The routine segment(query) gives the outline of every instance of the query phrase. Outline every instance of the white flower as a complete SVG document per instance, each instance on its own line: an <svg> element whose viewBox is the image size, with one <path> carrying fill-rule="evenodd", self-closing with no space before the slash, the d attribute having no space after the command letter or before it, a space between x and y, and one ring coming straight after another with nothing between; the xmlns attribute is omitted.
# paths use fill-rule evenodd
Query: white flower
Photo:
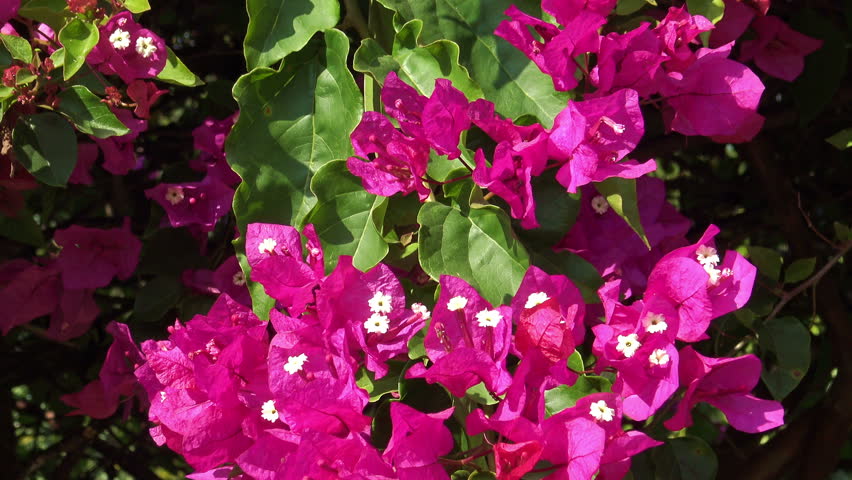
<svg viewBox="0 0 852 480"><path fill-rule="evenodd" d="M304 365L308 358L306 354L302 353L302 354L295 356L289 356L287 361L283 368L291 375L297 372L302 370Z"/></svg>
<svg viewBox="0 0 852 480"><path fill-rule="evenodd" d="M381 291L377 291L374 295L368 302L369 307L372 312L377 313L386 314L392 311L391 299L392 300L391 296L383 294Z"/></svg>
<svg viewBox="0 0 852 480"><path fill-rule="evenodd" d="M172 205L176 205L181 202L185 199L183 188L173 186L168 188L165 195L165 199Z"/></svg>
<svg viewBox="0 0 852 480"><path fill-rule="evenodd" d="M591 205L593 209L597 214L602 215L606 213L609 210L610 206L607 201L603 196L599 195L594 197L591 201Z"/></svg>
<svg viewBox="0 0 852 480"><path fill-rule="evenodd" d="M275 248L277 247L277 243L274 239L270 238L266 238L258 245L258 249L261 254L269 254L273 253Z"/></svg>
<svg viewBox="0 0 852 480"><path fill-rule="evenodd" d="M262 418L270 422L274 422L278 420L279 414L276 408L274 400L268 400L262 405L261 414Z"/></svg>
<svg viewBox="0 0 852 480"><path fill-rule="evenodd" d="M667 324L663 316L659 314L654 313L650 313L643 319L643 324L645 328L648 333L657 333L664 332L667 328Z"/></svg>
<svg viewBox="0 0 852 480"><path fill-rule="evenodd" d="M236 286L243 286L246 284L246 280L243 272L241 271L236 273L235 273L232 278L232 283Z"/></svg>
<svg viewBox="0 0 852 480"><path fill-rule="evenodd" d="M529 296L525 304L525 309L530 309L535 307L549 300L549 298L545 292L537 292L529 295Z"/></svg>
<svg viewBox="0 0 852 480"><path fill-rule="evenodd" d="M502 316L498 310L488 310L486 309L479 312L475 315L479 326L482 327L496 327L499 323L502 318Z"/></svg>
<svg viewBox="0 0 852 480"><path fill-rule="evenodd" d="M699 262L706 267L707 265L711 265L715 267L720 261L719 257L715 248L703 245L696 250L696 257Z"/></svg>
<svg viewBox="0 0 852 480"><path fill-rule="evenodd" d="M136 52L144 58L147 58L158 51L157 47L154 43L154 39L148 36L145 36L137 38L135 45Z"/></svg>
<svg viewBox="0 0 852 480"><path fill-rule="evenodd" d="M160 391L159 394L161 403L165 402L167 395L165 391Z"/></svg>
<svg viewBox="0 0 852 480"><path fill-rule="evenodd" d="M416 314L420 315L424 320L429 319L431 315L431 313L425 305L418 303L413 303L411 306L411 310Z"/></svg>
<svg viewBox="0 0 852 480"><path fill-rule="evenodd" d="M603 123L607 125L612 129L614 133L619 134L619 135L624 133L626 129L625 125L618 123L606 116L602 116L600 120Z"/></svg>
<svg viewBox="0 0 852 480"><path fill-rule="evenodd" d="M652 365L660 366L664 366L670 361L670 357L667 352L663 349L655 349L649 357L649 360Z"/></svg>
<svg viewBox="0 0 852 480"><path fill-rule="evenodd" d="M119 28L118 28L109 36L109 41L116 50L123 50L130 46L130 33Z"/></svg>
<svg viewBox="0 0 852 480"><path fill-rule="evenodd" d="M364 326L368 333L378 333L383 334L387 332L389 327L389 319L384 315L378 313L374 313L368 320L364 322Z"/></svg>
<svg viewBox="0 0 852 480"><path fill-rule="evenodd" d="M590 407L590 415L599 421L603 421L608 422L613 420L615 411L611 407L610 409L604 400L600 400L592 403Z"/></svg>
<svg viewBox="0 0 852 480"><path fill-rule="evenodd" d="M465 297L461 296L457 296L450 299L447 305L447 309L450 311L455 311L463 309L467 304L469 300Z"/></svg>
<svg viewBox="0 0 852 480"><path fill-rule="evenodd" d="M710 285L717 285L722 276L722 272L715 268L714 264L704 264L704 270L708 273L709 277L708 281Z"/></svg>
<svg viewBox="0 0 852 480"><path fill-rule="evenodd" d="M616 350L623 353L625 357L629 358L633 356L638 348L641 347L641 343L638 340L637 334L633 333L625 336L621 335L618 336L618 345L616 346Z"/></svg>

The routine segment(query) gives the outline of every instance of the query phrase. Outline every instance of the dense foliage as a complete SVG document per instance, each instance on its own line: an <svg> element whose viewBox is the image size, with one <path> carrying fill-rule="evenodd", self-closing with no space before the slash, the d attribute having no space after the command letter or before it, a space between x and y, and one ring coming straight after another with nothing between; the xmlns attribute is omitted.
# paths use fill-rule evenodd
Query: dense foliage
<svg viewBox="0 0 852 480"><path fill-rule="evenodd" d="M143 0L4 0L0 6L0 290L3 378L0 394L0 451L9 478L478 479L685 479L736 478L843 479L852 474L852 360L847 255L852 245L848 148L852 145L848 64L852 7L825 2L770 5L769 0L542 0L266 0L154 3Z"/></svg>

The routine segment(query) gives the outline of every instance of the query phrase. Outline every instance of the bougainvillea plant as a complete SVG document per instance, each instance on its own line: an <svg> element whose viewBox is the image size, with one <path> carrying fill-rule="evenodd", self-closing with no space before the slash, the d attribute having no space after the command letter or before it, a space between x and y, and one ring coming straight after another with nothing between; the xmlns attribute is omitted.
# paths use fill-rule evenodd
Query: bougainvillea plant
<svg viewBox="0 0 852 480"><path fill-rule="evenodd" d="M846 57L842 32L811 9L797 25L792 9L765 1L505 0L450 2L434 0L248 0L223 14L214 7L150 5L148 0L13 0L0 4L0 137L0 299L3 354L12 373L1 403L10 411L0 425L11 478L79 478L532 480L709 479L722 475L746 478L816 478L843 474L843 433L849 431L852 359L832 339L850 337L834 282L852 243L847 212L828 202L814 223L796 196L794 216L779 214L786 235L802 231L820 241L821 251L808 256L801 240L770 244L766 234L749 232L750 212L789 204L794 180L817 175L786 172L771 157L766 132L792 126L779 107L800 104L791 121L807 127L841 89ZM835 160L852 139L839 109L813 133ZM772 200L720 198L748 194L753 169ZM827 162L819 178L844 178L850 167ZM818 84L810 72L833 63L844 67ZM805 89L825 91L809 101L786 99ZM703 208L697 190L727 207ZM28 378L25 365L36 352L45 352ZM810 451L817 437L837 447ZM835 223L832 238L820 232L825 222Z"/></svg>

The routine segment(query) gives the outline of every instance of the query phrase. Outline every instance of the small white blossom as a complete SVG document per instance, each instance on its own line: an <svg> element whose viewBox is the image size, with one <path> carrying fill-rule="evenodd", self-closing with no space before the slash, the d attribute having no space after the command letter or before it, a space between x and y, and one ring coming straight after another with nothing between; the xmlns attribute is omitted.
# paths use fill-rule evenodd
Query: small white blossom
<svg viewBox="0 0 852 480"><path fill-rule="evenodd" d="M606 199L603 196L599 195L594 197L591 201L591 205L593 209L597 214L602 215L606 213L609 210L610 206Z"/></svg>
<svg viewBox="0 0 852 480"><path fill-rule="evenodd" d="M608 422L613 420L615 412L612 408L608 407L608 406L604 400L600 400L592 403L590 407L590 415L599 421L603 421Z"/></svg>
<svg viewBox="0 0 852 480"><path fill-rule="evenodd" d="M241 271L236 273L235 273L232 278L232 283L236 286L243 286L246 284L246 280L243 272Z"/></svg>
<svg viewBox="0 0 852 480"><path fill-rule="evenodd" d="M707 265L711 265L715 267L720 261L719 257L715 248L705 245L701 245L696 251L696 257L699 262L706 267Z"/></svg>
<svg viewBox="0 0 852 480"><path fill-rule="evenodd" d="M262 406L261 415L263 419L271 422L275 422L279 419L279 414L275 406L274 400L267 400Z"/></svg>
<svg viewBox="0 0 852 480"><path fill-rule="evenodd" d="M545 292L537 292L529 295L527 300L525 304L525 309L530 309L535 307L545 302L550 299Z"/></svg>
<svg viewBox="0 0 852 480"><path fill-rule="evenodd" d="M655 349L649 357L649 360L652 365L663 366L670 362L670 357L667 352L663 349Z"/></svg>
<svg viewBox="0 0 852 480"><path fill-rule="evenodd" d="M425 305L418 303L413 303L411 306L411 310L415 313L419 315L425 320L430 318L431 313Z"/></svg>
<svg viewBox="0 0 852 480"><path fill-rule="evenodd" d="M381 291L377 291L374 295L368 302L369 307L372 312L377 313L386 314L392 311L391 299L392 300L391 296L383 294Z"/></svg>
<svg viewBox="0 0 852 480"><path fill-rule="evenodd" d="M160 391L159 394L161 403L165 402L167 395L165 391Z"/></svg>
<svg viewBox="0 0 852 480"><path fill-rule="evenodd" d="M266 238L258 245L258 249L261 254L268 254L273 253L275 248L277 247L277 243L274 239L270 238Z"/></svg>
<svg viewBox="0 0 852 480"><path fill-rule="evenodd" d="M629 358L633 356L640 346L641 348L641 344L638 340L638 335L634 333L625 336L621 335L618 336L618 344L616 347L616 351L623 353L625 357Z"/></svg>
<svg viewBox="0 0 852 480"><path fill-rule="evenodd" d="M109 41L116 50L123 50L130 46L130 34L126 31L118 28L109 36Z"/></svg>
<svg viewBox="0 0 852 480"><path fill-rule="evenodd" d="M173 187L168 187L165 194L165 198L170 204L175 205L183 201L184 197L185 198L183 190L181 187L171 186Z"/></svg>
<svg viewBox="0 0 852 480"><path fill-rule="evenodd" d="M643 319L643 324L645 328L648 333L657 333L664 332L667 328L667 324L663 316L659 314L654 313L650 313Z"/></svg>
<svg viewBox="0 0 852 480"><path fill-rule="evenodd" d="M289 356L287 361L283 368L291 375L297 372L302 370L304 365L308 358L306 354L302 353L302 354L295 356Z"/></svg>
<svg viewBox="0 0 852 480"><path fill-rule="evenodd" d="M715 268L714 264L704 264L704 270L708 273L709 277L708 283L711 285L717 285L722 276L722 272Z"/></svg>
<svg viewBox="0 0 852 480"><path fill-rule="evenodd" d="M144 58L146 59L158 51L157 47L154 43L154 39L148 36L145 36L137 38L135 45L136 52Z"/></svg>
<svg viewBox="0 0 852 480"><path fill-rule="evenodd" d="M476 318L479 326L482 327L496 327L499 323L502 318L502 316L498 310L488 310L486 309L481 311L476 314Z"/></svg>
<svg viewBox="0 0 852 480"><path fill-rule="evenodd" d="M467 304L469 300L465 297L461 296L457 296L450 299L447 305L447 309L450 311L455 311L463 309Z"/></svg>
<svg viewBox="0 0 852 480"><path fill-rule="evenodd" d="M614 133L619 134L623 134L626 130L625 125L616 122L608 117L604 116L601 118L601 122L607 125L612 129Z"/></svg>
<svg viewBox="0 0 852 480"><path fill-rule="evenodd" d="M389 319L384 315L378 313L374 313L363 325L368 333L378 333L383 334L387 332L389 327Z"/></svg>

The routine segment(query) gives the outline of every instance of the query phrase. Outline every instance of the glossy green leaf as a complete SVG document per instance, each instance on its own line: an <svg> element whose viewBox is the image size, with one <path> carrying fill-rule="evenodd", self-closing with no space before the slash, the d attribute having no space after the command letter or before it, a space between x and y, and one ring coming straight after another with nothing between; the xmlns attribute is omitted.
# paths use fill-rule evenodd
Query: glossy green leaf
<svg viewBox="0 0 852 480"><path fill-rule="evenodd" d="M656 466L656 479L661 480L715 480L718 467L718 462L715 453L707 443L696 437L687 436L667 440L665 444L652 450L651 454Z"/></svg>
<svg viewBox="0 0 852 480"><path fill-rule="evenodd" d="M763 324L758 332L761 349L773 353L774 359L764 358L764 367L761 377L776 400L784 399L800 382L809 369L810 363L810 334L800 320L794 317L776 317Z"/></svg>
<svg viewBox="0 0 852 480"><path fill-rule="evenodd" d="M326 270L330 272L337 264L339 255L349 255L353 257L353 265L363 271L369 270L381 261L388 252L388 246L382 236L382 226L389 198L371 194L365 190L360 179L349 172L345 161L334 161L325 165L316 172L311 182L311 190L317 199L317 203L303 222L313 224L323 247Z"/></svg>
<svg viewBox="0 0 852 480"><path fill-rule="evenodd" d="M178 277L168 276L158 276L151 280L140 289L135 298L133 320L141 322L154 322L159 320L172 308L176 305L182 294L182 282Z"/></svg>
<svg viewBox="0 0 852 480"><path fill-rule="evenodd" d="M314 34L334 27L338 23L340 15L338 0L247 0L246 4L249 17L248 28L244 42L244 52L247 66L250 71L255 68L269 66L304 47Z"/></svg>
<svg viewBox="0 0 852 480"><path fill-rule="evenodd" d="M784 279L784 283L797 283L802 281L809 277L814 271L816 264L816 257L809 257L811 258L798 259L791 263L785 270Z"/></svg>
<svg viewBox="0 0 852 480"><path fill-rule="evenodd" d="M73 170L77 160L77 144L75 130L63 117L55 113L48 112L23 117L18 120L13 132L13 141L15 153L19 162L40 181L51 186L65 186Z"/></svg>
<svg viewBox="0 0 852 480"><path fill-rule="evenodd" d="M64 48L63 77L66 81L69 79L85 64L86 58L91 51L97 44L99 40L99 30L94 24L80 18L76 18L63 27L59 32L58 37Z"/></svg>
<svg viewBox="0 0 852 480"><path fill-rule="evenodd" d="M566 385L561 385L549 390L545 391L545 410L548 416L553 415L567 408L573 407L579 399L594 393L606 392L610 392L612 384L607 378L599 376L592 376L580 375L575 384L570 386Z"/></svg>
<svg viewBox="0 0 852 480"><path fill-rule="evenodd" d="M58 111L68 117L81 132L101 138L125 135L131 131L124 125L100 98L81 85L74 85L57 95L60 100Z"/></svg>
<svg viewBox="0 0 852 480"><path fill-rule="evenodd" d="M72 15L67 9L67 0L22 0L18 13L20 16L40 22L46 23L54 29L54 31L59 31L65 24L68 17Z"/></svg>
<svg viewBox="0 0 852 480"><path fill-rule="evenodd" d="M563 92L555 92L551 78L545 75L521 52L493 33L501 21L507 19L502 13L511 5L515 5L525 12L535 16L540 14L540 2L533 0L380 0L382 4L398 13L399 18L405 21L420 19L424 25L420 42L427 43L444 39L457 43L460 48L460 63L467 68L472 78L480 87L487 98L495 103L497 112L512 118L531 113L547 127L551 126L554 118L566 105L569 95Z"/></svg>
<svg viewBox="0 0 852 480"><path fill-rule="evenodd" d="M33 52L29 41L18 36L12 35L0 34L0 40L8 53L10 54L13 59L28 63L32 63Z"/></svg>
<svg viewBox="0 0 852 480"><path fill-rule="evenodd" d="M508 302L516 291L529 265L529 255L511 229L509 219L505 212L494 206L471 208L465 215L458 209L435 202L427 202L422 206L418 216L419 228L420 262L424 271L437 281L442 274L457 276L471 284L485 299L494 305Z"/></svg>
<svg viewBox="0 0 852 480"><path fill-rule="evenodd" d="M131 12L135 14L141 13L150 10L151 8L148 0L124 0L124 4L127 9Z"/></svg>
<svg viewBox="0 0 852 480"><path fill-rule="evenodd" d="M423 27L423 21L413 20L406 23L395 36L391 54L387 54L376 40L365 39L356 52L353 63L355 70L371 74L381 84L390 71L397 72L401 80L413 86L423 95L431 95L436 78L446 78L451 80L454 87L460 90L471 100L482 98L483 94L478 85L471 79L467 70L459 64L459 46L450 40L439 40L423 47L419 41Z"/></svg>
<svg viewBox="0 0 852 480"><path fill-rule="evenodd" d="M757 268L759 273L771 280L775 281L779 281L783 260L781 256L777 251L768 248L756 246L748 246L748 258Z"/></svg>
<svg viewBox="0 0 852 480"><path fill-rule="evenodd" d="M401 362L388 362L388 373L377 381L373 372L369 371L364 367L360 368L356 375L356 384L370 395L370 402L374 402L380 399L384 395L399 391L400 387L400 379L402 381L406 363Z"/></svg>
<svg viewBox="0 0 852 480"><path fill-rule="evenodd" d="M827 138L826 139L827 142L832 145L839 150L844 150L852 147L852 128L849 128L842 130Z"/></svg>
<svg viewBox="0 0 852 480"><path fill-rule="evenodd" d="M166 64L164 68L156 77L156 79L167 83L181 86L190 87L199 86L205 84L202 80L189 70L170 48L168 48L168 55Z"/></svg>
<svg viewBox="0 0 852 480"><path fill-rule="evenodd" d="M617 177L613 177L599 183L595 183L596 189L605 197L611 208L629 224L650 250L650 245L641 223L636 188L636 180Z"/></svg>
<svg viewBox="0 0 852 480"><path fill-rule="evenodd" d="M536 206L536 217L541 227L528 230L519 230L524 241L531 241L543 247L551 247L560 241L574 224L580 208L580 193L572 194L567 193L564 187L556 181L552 171L532 179L532 189Z"/></svg>

